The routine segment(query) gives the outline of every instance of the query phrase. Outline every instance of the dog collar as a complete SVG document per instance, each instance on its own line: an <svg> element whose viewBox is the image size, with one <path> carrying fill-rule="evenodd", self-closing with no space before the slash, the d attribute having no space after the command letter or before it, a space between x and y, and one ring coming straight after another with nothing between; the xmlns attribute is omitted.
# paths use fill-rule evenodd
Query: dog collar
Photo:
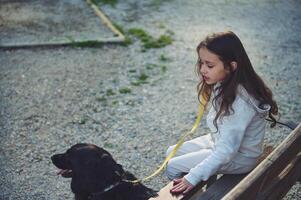
<svg viewBox="0 0 301 200"><path fill-rule="evenodd" d="M112 184L103 189L102 191L93 193L88 196L88 199L92 199L97 196L105 193L106 192L110 191L111 190L117 186L122 182L120 180L119 182Z"/></svg>

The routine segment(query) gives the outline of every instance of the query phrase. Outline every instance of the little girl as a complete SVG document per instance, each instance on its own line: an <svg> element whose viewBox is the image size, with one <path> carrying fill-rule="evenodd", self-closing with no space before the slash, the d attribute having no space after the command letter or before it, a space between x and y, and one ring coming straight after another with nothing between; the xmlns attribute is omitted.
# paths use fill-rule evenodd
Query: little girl
<svg viewBox="0 0 301 200"><path fill-rule="evenodd" d="M254 70L243 46L239 38L232 32L222 32L213 34L206 37L197 47L198 58L197 65L197 73L202 78L197 88L199 99L204 96L207 101L211 99L211 107L207 116L207 125L212 133L186 142L180 147L175 157L169 161L166 170L167 177L174 181L174 185L170 192L175 193L181 193L185 194L201 181L205 181L211 176L218 173L229 174L237 174L249 172L255 167L257 159L262 152L262 149L266 123L265 118L268 115L275 125L275 119L272 115L277 115L278 109L276 102L273 100L271 91L264 83ZM175 146L170 146L167 151L167 155L172 151Z"/></svg>

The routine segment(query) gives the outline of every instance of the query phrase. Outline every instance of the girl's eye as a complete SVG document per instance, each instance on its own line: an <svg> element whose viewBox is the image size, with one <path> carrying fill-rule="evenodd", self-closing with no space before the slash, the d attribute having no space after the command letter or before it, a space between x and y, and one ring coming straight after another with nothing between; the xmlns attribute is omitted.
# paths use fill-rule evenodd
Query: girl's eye
<svg viewBox="0 0 301 200"><path fill-rule="evenodd" d="M213 65L208 65L208 68L213 68L215 66Z"/></svg>

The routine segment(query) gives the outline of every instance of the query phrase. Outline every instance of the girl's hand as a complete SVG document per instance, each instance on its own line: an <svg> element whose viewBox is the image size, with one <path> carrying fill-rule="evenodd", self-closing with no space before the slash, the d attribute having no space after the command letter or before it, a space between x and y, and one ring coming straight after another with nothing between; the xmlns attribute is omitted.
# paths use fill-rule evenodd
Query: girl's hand
<svg viewBox="0 0 301 200"><path fill-rule="evenodd" d="M173 186L171 190L169 191L172 193L180 194L182 193L184 195L191 190L194 186L190 183L183 177L183 178L178 179L174 179L173 182Z"/></svg>

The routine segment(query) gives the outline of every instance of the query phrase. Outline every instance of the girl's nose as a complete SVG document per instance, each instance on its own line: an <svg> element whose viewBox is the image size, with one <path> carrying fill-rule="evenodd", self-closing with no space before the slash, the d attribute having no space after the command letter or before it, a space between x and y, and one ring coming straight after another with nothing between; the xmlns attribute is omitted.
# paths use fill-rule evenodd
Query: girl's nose
<svg viewBox="0 0 301 200"><path fill-rule="evenodd" d="M202 64L200 71L202 75L203 73L203 75L207 73L207 70L204 68L207 68L203 65Z"/></svg>

